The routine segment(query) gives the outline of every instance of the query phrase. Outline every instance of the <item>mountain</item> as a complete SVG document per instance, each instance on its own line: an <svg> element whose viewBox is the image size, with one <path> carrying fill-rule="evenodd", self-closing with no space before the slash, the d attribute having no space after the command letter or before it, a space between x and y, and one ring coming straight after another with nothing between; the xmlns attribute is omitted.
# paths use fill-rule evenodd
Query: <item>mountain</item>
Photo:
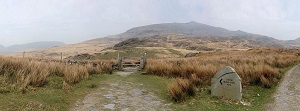
<svg viewBox="0 0 300 111"><path fill-rule="evenodd" d="M285 41L262 35L249 33L240 30L234 31L219 27L216 27L192 21L187 23L167 23L157 24L135 27L130 29L123 33L116 35L109 36L85 41L82 43L91 44L100 44L100 42L110 41L113 46L106 48L95 54L98 56L102 54L103 58L110 52L136 52L140 53L141 50L158 53L162 57L176 57L191 53L197 53L203 51L213 51L236 50L244 50L254 48L286 48L291 47Z"/></svg>
<svg viewBox="0 0 300 111"><path fill-rule="evenodd" d="M263 35L253 34L249 33L238 30L239 31L231 31L223 28L217 27L212 26L192 21L193 22L183 23L170 23L156 24L138 27L133 28L128 30L120 36L125 37L133 37L131 38L138 37L142 37L155 34L183 34L187 36L194 36L192 37L199 36L219 36L223 37L234 36L242 36L246 37L251 36L261 36ZM265 37L267 36L262 36Z"/></svg>
<svg viewBox="0 0 300 111"><path fill-rule="evenodd" d="M298 47L299 49L300 45L300 37L294 40L289 40L285 42L286 45L292 47Z"/></svg>
<svg viewBox="0 0 300 111"><path fill-rule="evenodd" d="M4 46L0 44L0 50L4 48Z"/></svg>
<svg viewBox="0 0 300 111"><path fill-rule="evenodd" d="M63 58L66 58L70 56L74 56L74 55L87 53L92 54L100 52L104 49L111 47L121 41L117 41L111 40L112 41L106 40L100 40L98 41L82 42L80 43L63 45L61 46L57 46L43 49L31 51L29 52L27 51L25 56L27 57L38 58L55 59L60 59L61 57L61 53L63 54ZM22 57L23 55L23 50L22 52L18 52L7 55L9 56L18 57Z"/></svg>
<svg viewBox="0 0 300 111"><path fill-rule="evenodd" d="M185 40L181 41L178 40L183 39L189 40L193 39L194 41L203 42L203 45L207 45L206 43L214 42L215 44L219 44L215 41L220 41L229 43L234 40L233 46L236 42L242 44L246 47L240 47L238 48L267 47L284 47L283 42L278 40L274 38L256 34L249 33L238 30L239 31L231 31L223 28L211 26L205 24L199 23L193 21L186 23L170 23L156 24L132 28L123 33L116 35L103 38L100 38L87 41L85 42L93 42L111 40L119 41L123 41L132 38L137 38L142 41L149 41L156 42L160 41L163 42L167 42L161 40L165 40L168 38L172 38L175 42L186 42L183 44L189 44ZM174 39L179 39L175 41ZM217 48L219 47L214 47Z"/></svg>
<svg viewBox="0 0 300 111"><path fill-rule="evenodd" d="M43 57L56 58L60 58L59 53L63 52L63 57L68 58L70 56L91 54L97 56L102 55L104 58L108 56L116 56L115 52L128 52L129 50L133 50L131 52L145 51L146 50L151 52L160 53L158 55L166 57L172 54L175 54L172 57L189 53L196 53L200 51L211 51L234 50L243 50L253 48L274 48L272 47L283 48L294 47L291 43L295 44L297 40L289 41L278 40L274 38L262 35L249 33L240 30L234 31L228 30L224 28L212 26L192 21L187 23L167 23L157 24L135 27L130 29L123 33L95 39L89 40L76 44L72 44L35 51L31 52L29 56L33 57L37 55L42 55ZM17 55L21 56L21 52Z"/></svg>
<svg viewBox="0 0 300 111"><path fill-rule="evenodd" d="M151 41L156 44L147 45L150 46L154 46L158 44L161 46L166 43L173 46L188 49L197 49L201 50L204 47L208 47L209 49L230 48L236 46L236 48L243 48L266 47L284 47L283 42L274 38L261 35L244 32L239 30L237 31L231 31L223 28L211 26L204 24L198 23L193 21L186 23L167 23L150 25L132 28L123 33L109 38L115 38L123 41L127 39L133 38L137 38L141 41ZM131 42L129 45L135 44ZM116 46L118 47L121 45L119 44ZM226 47L223 47L225 43ZM168 39L172 39L171 41ZM124 44L124 42L120 44Z"/></svg>
<svg viewBox="0 0 300 111"><path fill-rule="evenodd" d="M186 36L187 37L191 37L202 36L200 37L207 36L218 36L222 37L235 36L242 36L246 37L251 36L261 36L263 35L261 35L253 34L241 31L240 30L236 31L231 31L223 28L211 26L205 24L199 23L192 21L193 22L183 23L166 23L149 25L132 28L123 33L117 35L105 37L106 38L122 39L147 37L155 35L168 34L181 34ZM100 38L91 40L91 41L100 40L104 38ZM266 37L267 36L263 36L264 37Z"/></svg>
<svg viewBox="0 0 300 111"><path fill-rule="evenodd" d="M247 35L247 33L240 31L230 31L226 29L217 27L215 27L204 24L199 23L192 21L193 22L183 23L170 23L156 24L138 27L133 28L126 31L122 36L123 37L141 37L149 35L158 34L182 34L190 36L234 36Z"/></svg>
<svg viewBox="0 0 300 111"><path fill-rule="evenodd" d="M0 50L1 54L8 54L18 52L28 51L32 51L42 49L48 48L52 47L65 45L65 43L53 41L44 41L40 42L35 42L23 44L19 44L13 45L6 47L2 48L2 50Z"/></svg>

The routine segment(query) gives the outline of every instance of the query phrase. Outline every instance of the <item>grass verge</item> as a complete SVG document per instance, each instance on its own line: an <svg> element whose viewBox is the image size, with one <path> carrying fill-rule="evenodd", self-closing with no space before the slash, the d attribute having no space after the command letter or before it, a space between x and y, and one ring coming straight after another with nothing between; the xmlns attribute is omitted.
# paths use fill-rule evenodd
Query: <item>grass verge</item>
<svg viewBox="0 0 300 111"><path fill-rule="evenodd" d="M222 100L219 99L211 96L209 87L205 87L201 88L196 92L195 96L186 98L186 99L181 102L176 102L172 101L171 97L168 92L167 87L167 85L173 81L174 79L169 78L165 77L159 77L151 75L139 75L139 73L135 73L135 74L130 75L131 79L135 82L143 84L141 87L148 89L152 91L160 97L167 101L168 103L172 103L170 107L176 111L196 111L194 110L201 111L221 111L225 110L236 111L260 111L265 110L267 103L271 102L273 100L272 95L276 90L276 87L268 88L264 88L260 86L247 86L243 88L243 104L230 101Z"/></svg>
<svg viewBox="0 0 300 111"><path fill-rule="evenodd" d="M0 93L0 109L6 111L18 111L22 110L39 111L43 110L44 111L66 111L79 99L83 97L87 94L93 89L95 85L98 86L99 82L110 78L110 75L106 75L98 74L96 75L92 75L85 81L79 83L72 86L70 91L66 92L62 89L63 78L56 76L51 76L47 79L49 79L49 83L46 85L42 87L36 88L29 88L29 90L31 90L24 94L20 92L16 91L11 91L8 93Z"/></svg>

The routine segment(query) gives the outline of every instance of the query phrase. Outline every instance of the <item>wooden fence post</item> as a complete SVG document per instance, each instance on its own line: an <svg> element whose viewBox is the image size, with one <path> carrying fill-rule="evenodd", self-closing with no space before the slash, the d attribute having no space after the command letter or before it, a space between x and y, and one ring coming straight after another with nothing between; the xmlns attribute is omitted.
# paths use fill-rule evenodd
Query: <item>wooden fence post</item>
<svg viewBox="0 0 300 111"><path fill-rule="evenodd" d="M120 54L118 52L118 56L117 58L119 61L120 57Z"/></svg>
<svg viewBox="0 0 300 111"><path fill-rule="evenodd" d="M143 63L143 68L144 70L147 63L147 52L144 53L144 57L143 60L144 58Z"/></svg>
<svg viewBox="0 0 300 111"><path fill-rule="evenodd" d="M118 52L118 62L117 60L118 64L117 62L118 68L118 70L122 71L123 70L123 66L122 61L123 63L123 57L120 57L120 54Z"/></svg>
<svg viewBox="0 0 300 111"><path fill-rule="evenodd" d="M62 62L62 52L60 53L61 59L61 64Z"/></svg>
<svg viewBox="0 0 300 111"><path fill-rule="evenodd" d="M139 70L145 69L144 68L144 55L140 57L140 61Z"/></svg>
<svg viewBox="0 0 300 111"><path fill-rule="evenodd" d="M119 70L122 71L123 71L123 59L125 58L121 57L119 58L121 58L119 64L120 62L120 65Z"/></svg>

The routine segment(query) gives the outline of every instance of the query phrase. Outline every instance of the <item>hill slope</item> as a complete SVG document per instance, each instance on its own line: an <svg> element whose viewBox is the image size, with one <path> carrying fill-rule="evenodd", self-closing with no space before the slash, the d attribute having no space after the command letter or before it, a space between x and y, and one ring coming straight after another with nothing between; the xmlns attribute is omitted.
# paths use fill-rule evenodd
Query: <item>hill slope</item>
<svg viewBox="0 0 300 111"><path fill-rule="evenodd" d="M26 57L40 58L55 59L60 59L61 55L59 54L62 53L63 54L63 58L66 58L70 56L74 56L74 55L87 53L92 54L100 52L104 49L110 47L114 46L113 45L118 43L120 41L109 41L103 40L105 41L100 40L102 41L83 42L74 44L69 44L61 46L54 47L43 49L26 52ZM22 52L18 52L18 53L9 54L9 56L20 57L22 57L23 53Z"/></svg>
<svg viewBox="0 0 300 111"><path fill-rule="evenodd" d="M290 40L286 42L286 46L287 45L294 47L300 47L300 37L294 40Z"/></svg>
<svg viewBox="0 0 300 111"><path fill-rule="evenodd" d="M4 48L4 46L0 44L0 50Z"/></svg>

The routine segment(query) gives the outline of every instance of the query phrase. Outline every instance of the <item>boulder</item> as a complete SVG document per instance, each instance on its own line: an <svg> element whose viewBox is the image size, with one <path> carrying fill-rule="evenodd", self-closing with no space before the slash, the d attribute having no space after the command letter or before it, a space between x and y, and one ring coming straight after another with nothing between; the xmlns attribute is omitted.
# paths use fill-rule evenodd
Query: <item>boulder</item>
<svg viewBox="0 0 300 111"><path fill-rule="evenodd" d="M232 67L228 66L226 66L226 67L220 70L212 79L211 84L212 82L211 91L211 95L214 96L220 97L226 99L241 101L242 97L242 90L241 79L234 69Z"/></svg>

